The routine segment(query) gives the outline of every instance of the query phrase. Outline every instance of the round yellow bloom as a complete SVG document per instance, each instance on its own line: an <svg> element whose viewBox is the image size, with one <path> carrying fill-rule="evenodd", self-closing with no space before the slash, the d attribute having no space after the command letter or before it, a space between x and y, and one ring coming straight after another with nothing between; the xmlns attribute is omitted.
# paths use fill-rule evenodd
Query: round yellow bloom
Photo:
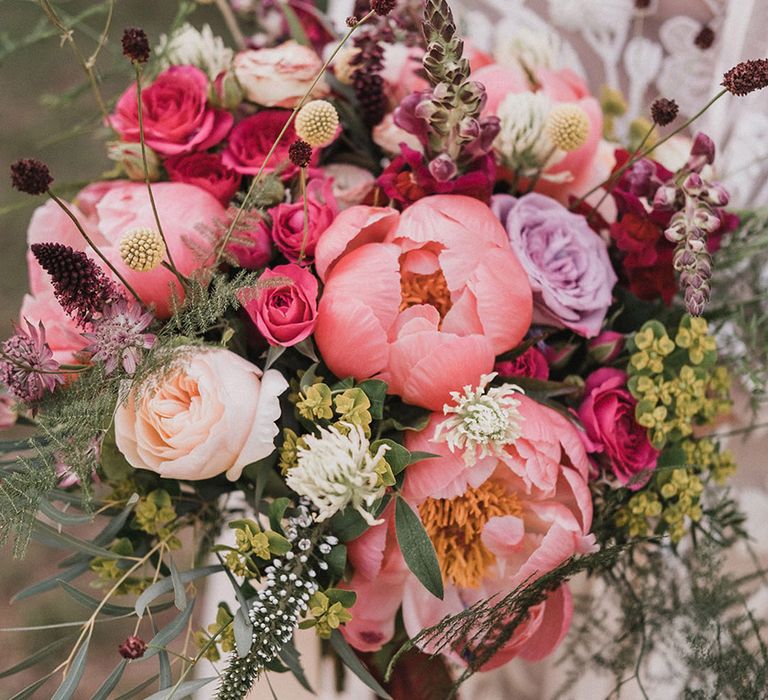
<svg viewBox="0 0 768 700"><path fill-rule="evenodd" d="M352 63L356 56L360 53L360 49L353 47L345 47L338 53L336 58L333 63L333 69L335 77L344 85L352 85L354 74L359 66Z"/></svg>
<svg viewBox="0 0 768 700"><path fill-rule="evenodd" d="M553 108L548 117L546 128L547 134L551 142L559 149L570 152L576 150L586 142L589 132L589 121L587 115L581 107L573 104L562 104Z"/></svg>
<svg viewBox="0 0 768 700"><path fill-rule="evenodd" d="M299 111L295 120L295 128L297 136L313 147L320 147L328 145L335 138L339 123L339 117L335 107L329 102L325 100L313 100L304 105Z"/></svg>
<svg viewBox="0 0 768 700"><path fill-rule="evenodd" d="M119 250L122 261L130 268L137 271L150 271L156 269L162 262L167 252L162 238L158 232L147 228L137 228L127 232L121 240Z"/></svg>

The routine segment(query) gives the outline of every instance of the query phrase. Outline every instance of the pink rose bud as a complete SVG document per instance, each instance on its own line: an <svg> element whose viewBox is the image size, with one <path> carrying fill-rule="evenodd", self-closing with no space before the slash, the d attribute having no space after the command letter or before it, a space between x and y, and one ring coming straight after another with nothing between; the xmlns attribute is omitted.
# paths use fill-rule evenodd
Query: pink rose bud
<svg viewBox="0 0 768 700"><path fill-rule="evenodd" d="M317 317L318 282L316 277L305 268L295 264L279 265L263 273L259 281L267 283L274 281L274 286L267 286L255 291L246 289L242 291L239 297L250 319L270 345L287 347L294 345L307 338L314 329Z"/></svg>
<svg viewBox="0 0 768 700"><path fill-rule="evenodd" d="M565 343L557 346L547 346L544 351L544 355L551 369L561 369L567 365L578 348L577 344Z"/></svg>
<svg viewBox="0 0 768 700"><path fill-rule="evenodd" d="M233 72L229 71L223 71L217 75L209 89L209 100L214 106L229 110L233 110L237 108L243 100L243 92Z"/></svg>
<svg viewBox="0 0 768 700"><path fill-rule="evenodd" d="M624 347L625 340L623 334L613 331L604 331L596 337L592 339L588 342L588 353L591 359L599 364L606 364L612 361L618 357Z"/></svg>

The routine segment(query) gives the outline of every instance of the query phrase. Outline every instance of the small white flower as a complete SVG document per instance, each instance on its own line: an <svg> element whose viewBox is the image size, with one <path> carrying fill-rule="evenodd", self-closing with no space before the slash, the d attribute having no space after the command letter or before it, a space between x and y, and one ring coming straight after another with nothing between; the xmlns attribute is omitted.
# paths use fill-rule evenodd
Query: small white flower
<svg viewBox="0 0 768 700"><path fill-rule="evenodd" d="M170 36L161 35L157 53L162 56L164 66L175 65L190 65L195 66L206 72L211 79L215 79L218 74L228 69L233 59L233 50L225 46L223 40L219 37L214 35L210 26L206 24L200 30L186 23Z"/></svg>
<svg viewBox="0 0 768 700"><path fill-rule="evenodd" d="M444 404L443 413L450 416L436 427L433 440L447 443L452 453L457 449L462 450L466 466L471 466L479 459L492 454L499 456L503 453L505 446L513 444L520 436L520 422L524 419L517 409L521 402L514 395L523 391L520 387L510 384L504 384L498 387L486 388L497 374L482 375L478 388L465 385L463 393L451 392L454 405Z"/></svg>
<svg viewBox="0 0 768 700"><path fill-rule="evenodd" d="M500 120L500 131L494 143L495 149L508 167L523 174L528 174L538 171L545 163L552 164L553 146L546 134L546 125L552 106L550 98L543 93L522 92L510 94L506 96L499 106L497 114Z"/></svg>
<svg viewBox="0 0 768 700"><path fill-rule="evenodd" d="M290 470L286 477L286 484L298 494L306 497L320 510L315 519L319 521L326 520L350 504L370 525L380 524L383 520L376 520L363 506L370 508L384 493L386 488L381 482L377 468L390 446L382 444L374 455L370 453L370 443L359 425L341 424L350 431L345 435L335 427L319 428L320 437L309 434L302 436L306 447L299 447L297 451L297 465Z"/></svg>

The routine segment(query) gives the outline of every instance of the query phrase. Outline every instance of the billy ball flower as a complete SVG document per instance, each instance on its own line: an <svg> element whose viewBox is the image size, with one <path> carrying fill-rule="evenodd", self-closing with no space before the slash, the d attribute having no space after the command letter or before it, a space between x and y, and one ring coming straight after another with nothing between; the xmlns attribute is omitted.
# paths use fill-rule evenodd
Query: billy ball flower
<svg viewBox="0 0 768 700"><path fill-rule="evenodd" d="M752 92L765 88L768 84L768 59L764 58L762 59L743 61L725 73L722 84L728 91L737 96L744 96Z"/></svg>
<svg viewBox="0 0 768 700"><path fill-rule="evenodd" d="M329 102L325 100L312 100L303 106L299 111L295 120L295 128L297 135L311 146L316 147L326 146L335 138L339 123L339 117L335 107Z"/></svg>
<svg viewBox="0 0 768 700"><path fill-rule="evenodd" d="M140 28L133 27L125 29L122 38L122 44L123 54L127 57L134 63L146 63L150 55L150 47L148 38L144 30Z"/></svg>
<svg viewBox="0 0 768 700"><path fill-rule="evenodd" d="M302 444L297 445L297 465L290 469L286 477L286 484L298 494L307 498L318 508L317 521L324 521L351 504L370 526L379 524L382 520L375 520L365 506L369 508L383 495L386 487L381 478L385 454L389 449L389 445L381 444L373 455L362 427L346 423L341 423L344 432L337 427L319 428L320 437L310 434L302 436Z"/></svg>
<svg viewBox="0 0 768 700"><path fill-rule="evenodd" d="M554 107L549 115L546 126L546 132L553 145L560 149L568 152L576 150L585 143L589 134L589 121L587 115L581 107L573 104L562 104Z"/></svg>
<svg viewBox="0 0 768 700"><path fill-rule="evenodd" d="M486 388L498 373L482 375L478 388L465 385L463 394L456 392L450 393L455 405L446 404L443 408L443 413L449 417L436 427L433 440L437 442L446 442L451 452L462 451L465 463L470 466L480 459L491 454L500 456L506 446L512 444L520 437L522 417L518 410L520 403L516 395L524 392L516 385L504 384L499 387Z"/></svg>
<svg viewBox="0 0 768 700"><path fill-rule="evenodd" d="M37 159L32 158L16 160L11 166L11 179L13 188L30 195L38 195L47 192L53 180L48 167L45 163Z"/></svg>
<svg viewBox="0 0 768 700"><path fill-rule="evenodd" d="M165 245L161 235L152 229L138 228L129 231L125 234L120 243L119 250L122 261L133 270L144 272L154 270L161 264L166 253Z"/></svg>
<svg viewBox="0 0 768 700"><path fill-rule="evenodd" d="M301 139L298 139L290 145L288 153L290 161L299 168L305 168L309 166L312 155L312 148L309 143Z"/></svg>
<svg viewBox="0 0 768 700"><path fill-rule="evenodd" d="M655 100L651 107L651 113L654 123L660 126L665 126L674 121L677 116L679 111L679 107L675 101L662 97Z"/></svg>

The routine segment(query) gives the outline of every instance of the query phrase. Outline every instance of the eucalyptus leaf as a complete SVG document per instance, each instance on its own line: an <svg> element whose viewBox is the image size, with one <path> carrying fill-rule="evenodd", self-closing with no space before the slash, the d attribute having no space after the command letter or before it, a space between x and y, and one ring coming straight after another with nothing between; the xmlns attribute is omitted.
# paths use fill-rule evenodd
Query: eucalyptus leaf
<svg viewBox="0 0 768 700"><path fill-rule="evenodd" d="M284 15L292 39L304 46L311 46L310 42L306 32L301 22L294 9L286 2L280 2L279 6Z"/></svg>
<svg viewBox="0 0 768 700"><path fill-rule="evenodd" d="M404 470L412 461L410 452L404 447L395 441L388 439L381 439L372 443L371 450L375 453L382 444L389 445L389 449L384 456L392 471L393 475L396 475Z"/></svg>
<svg viewBox="0 0 768 700"><path fill-rule="evenodd" d="M56 508L48 501L44 499L39 503L39 511L56 522L63 525L72 525L83 524L92 522L95 516L91 514L72 514L63 512Z"/></svg>
<svg viewBox="0 0 768 700"><path fill-rule="evenodd" d="M160 596L173 590L173 581L169 578L159 580L147 588L138 598L135 603L134 608L138 616L143 616L146 609L149 604ZM225 569L220 565L211 565L202 567L179 573L179 579L184 585L199 578L204 577L220 572Z"/></svg>
<svg viewBox="0 0 768 700"><path fill-rule="evenodd" d="M314 694L314 691L307 679L300 660L300 654L291 640L283 645L278 655L279 658L290 671L301 685L309 692Z"/></svg>
<svg viewBox="0 0 768 700"><path fill-rule="evenodd" d="M98 607L102 613L108 616L122 616L129 615L134 613L134 608L106 603L102 605L102 601L87 594L71 585L65 581L59 579L59 584L64 591L74 600L90 610L95 611Z"/></svg>
<svg viewBox="0 0 768 700"><path fill-rule="evenodd" d="M0 673L0 678L8 677L33 666L38 662L57 649L73 639L71 635L57 639L41 648L28 657Z"/></svg>
<svg viewBox="0 0 768 700"><path fill-rule="evenodd" d="M206 678L186 681L173 688L161 690L146 697L142 700L182 700L189 697L198 690L217 679L215 676Z"/></svg>
<svg viewBox="0 0 768 700"><path fill-rule="evenodd" d="M52 672L42 678L35 681L11 697L9 700L26 700L32 697L34 693L48 681L54 674L54 672Z"/></svg>
<svg viewBox="0 0 768 700"><path fill-rule="evenodd" d="M141 660L150 658L164 649L172 641L183 632L193 612L195 599L192 599L184 610L167 625L158 632L149 643Z"/></svg>
<svg viewBox="0 0 768 700"><path fill-rule="evenodd" d="M405 561L409 568L430 593L441 599L444 595L443 583L438 561L433 545L427 534L421 521L406 501L398 495L395 508L395 522L397 539Z"/></svg>
<svg viewBox="0 0 768 700"><path fill-rule="evenodd" d="M92 697L91 700L109 700L109 696L118 684L121 679L128 662L127 658L121 660Z"/></svg>
<svg viewBox="0 0 768 700"><path fill-rule="evenodd" d="M331 634L330 641L332 647L344 664L362 681L381 698L391 700L391 697L365 667L339 631L334 629Z"/></svg>
<svg viewBox="0 0 768 700"><path fill-rule="evenodd" d="M167 651L163 650L158 653L159 667L159 689L165 689L170 688L173 682L169 655Z"/></svg>
<svg viewBox="0 0 768 700"><path fill-rule="evenodd" d="M29 586L23 589L11 599L11 603L55 589L60 585L60 581L72 581L91 569L88 561L73 565L64 571L58 572L52 576Z"/></svg>
<svg viewBox="0 0 768 700"><path fill-rule="evenodd" d="M124 693L113 700L129 700L137 696L138 694L151 685L159 678L159 674L154 674L154 675Z"/></svg>
<svg viewBox="0 0 768 700"><path fill-rule="evenodd" d="M53 548L75 550L80 553L89 555L91 557L100 557L114 559L123 559L123 556L95 544L68 534L63 532L59 532L54 528L38 520L33 525L32 537L36 540Z"/></svg>
<svg viewBox="0 0 768 700"><path fill-rule="evenodd" d="M369 410L373 419L378 420L383 418L384 401L386 396L386 392L388 387L386 383L380 380L370 379L357 384L359 388L362 389L370 401L371 405Z"/></svg>
<svg viewBox="0 0 768 700"><path fill-rule="evenodd" d="M169 566L174 593L174 603L177 609L181 611L185 609L187 604L187 600L185 588L180 578L179 573L174 563L172 557L169 562Z"/></svg>
<svg viewBox="0 0 768 700"><path fill-rule="evenodd" d="M233 629L238 657L243 658L249 653L253 642L253 626L246 614L243 607L240 607L235 614L233 622Z"/></svg>
<svg viewBox="0 0 768 700"><path fill-rule="evenodd" d="M75 656L63 681L52 698L52 700L70 700L74 695L77 689L85 669L85 663L87 655L90 638L86 637Z"/></svg>

